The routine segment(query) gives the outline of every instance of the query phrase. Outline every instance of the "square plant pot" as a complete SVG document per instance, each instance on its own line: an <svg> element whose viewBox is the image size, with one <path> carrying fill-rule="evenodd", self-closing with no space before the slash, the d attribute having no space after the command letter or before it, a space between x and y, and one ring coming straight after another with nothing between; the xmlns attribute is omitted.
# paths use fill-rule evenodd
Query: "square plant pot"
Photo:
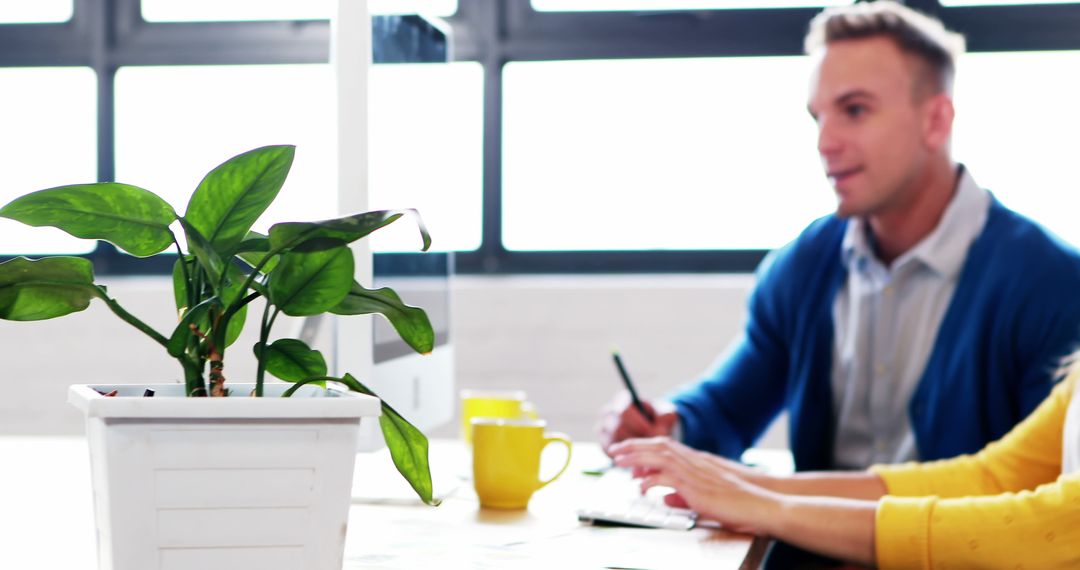
<svg viewBox="0 0 1080 570"><path fill-rule="evenodd" d="M264 398L247 397L253 384L230 384L231 398L185 398L182 384L154 385L77 385L70 388L68 401L86 413L100 570L178 570L183 569L338 570L342 568L358 430L362 417L375 418L381 413L378 398L305 385L290 398L278 397L289 385L266 384ZM146 387L155 390L155 397L141 397ZM116 389L116 398L100 395Z"/></svg>

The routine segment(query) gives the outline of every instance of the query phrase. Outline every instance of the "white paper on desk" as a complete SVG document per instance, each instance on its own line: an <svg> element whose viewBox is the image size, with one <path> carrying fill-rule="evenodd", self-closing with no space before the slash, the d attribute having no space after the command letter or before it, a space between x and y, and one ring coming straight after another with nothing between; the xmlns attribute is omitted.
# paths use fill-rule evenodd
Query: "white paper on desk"
<svg viewBox="0 0 1080 570"><path fill-rule="evenodd" d="M354 511L370 509L373 515L380 517L380 525L387 529L396 529L371 542L368 536L350 534L346 545L345 570L414 570L424 568L467 568L480 570L552 568L544 562L534 561L535 555L529 545L543 543L568 532L566 527L504 524L454 524L462 521L462 513L469 513L466 519L476 516L475 504L466 500L451 499L449 503L437 508L445 511L446 518L429 516L439 510L431 511L358 505L353 507Z"/></svg>
<svg viewBox="0 0 1080 570"><path fill-rule="evenodd" d="M566 566L566 552L580 553L572 566L584 568L609 568L643 570L684 570L688 568L738 568L745 557L749 546L744 539L731 538L701 529L691 531L583 526L579 531L523 545L519 549L519 553L529 553L531 561L540 566L553 567Z"/></svg>

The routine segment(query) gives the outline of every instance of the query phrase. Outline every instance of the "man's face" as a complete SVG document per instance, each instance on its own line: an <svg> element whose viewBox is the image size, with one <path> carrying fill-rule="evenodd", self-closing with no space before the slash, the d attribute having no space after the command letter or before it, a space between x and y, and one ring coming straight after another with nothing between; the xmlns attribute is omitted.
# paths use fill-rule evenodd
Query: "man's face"
<svg viewBox="0 0 1080 570"><path fill-rule="evenodd" d="M904 205L920 182L929 153L924 136L926 107L913 98L916 64L887 37L830 42L821 52L811 81L808 108L819 128L818 148L826 173L835 189L838 200L837 214L844 217L876 215Z"/></svg>

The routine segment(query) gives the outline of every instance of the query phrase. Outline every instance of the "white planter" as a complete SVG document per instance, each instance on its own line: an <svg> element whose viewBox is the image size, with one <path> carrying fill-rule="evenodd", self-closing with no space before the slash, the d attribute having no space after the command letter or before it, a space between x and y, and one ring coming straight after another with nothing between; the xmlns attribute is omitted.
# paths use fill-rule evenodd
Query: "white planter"
<svg viewBox="0 0 1080 570"><path fill-rule="evenodd" d="M341 570L342 565L358 429L361 418L379 416L379 400L368 396L305 386L290 399L277 398L288 385L266 384L266 397L183 398L183 385L72 386L68 401L83 410L87 419L100 570ZM232 394L248 395L253 385L229 384ZM119 397L102 397L94 388L107 392L116 389ZM155 397L141 397L146 387L155 390Z"/></svg>

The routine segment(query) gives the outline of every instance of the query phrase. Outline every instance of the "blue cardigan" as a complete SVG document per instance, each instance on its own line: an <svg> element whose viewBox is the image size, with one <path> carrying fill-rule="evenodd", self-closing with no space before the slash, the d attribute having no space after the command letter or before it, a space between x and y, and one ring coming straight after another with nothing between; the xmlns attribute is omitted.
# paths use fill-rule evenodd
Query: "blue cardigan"
<svg viewBox="0 0 1080 570"><path fill-rule="evenodd" d="M1072 351L1080 338L1080 256L1030 221L992 200L984 229L971 246L924 371L907 408L920 460L931 460L975 452L1006 433L1048 395L1061 357ZM831 379L834 332L832 318L834 300L848 273L841 260L841 244L847 221L828 215L809 226L793 243L771 254L758 271L758 281L749 301L749 315L743 337L703 380L675 396L685 444L729 457L737 457L757 439L783 408L789 412L791 447L798 470L831 469L834 438Z"/></svg>

